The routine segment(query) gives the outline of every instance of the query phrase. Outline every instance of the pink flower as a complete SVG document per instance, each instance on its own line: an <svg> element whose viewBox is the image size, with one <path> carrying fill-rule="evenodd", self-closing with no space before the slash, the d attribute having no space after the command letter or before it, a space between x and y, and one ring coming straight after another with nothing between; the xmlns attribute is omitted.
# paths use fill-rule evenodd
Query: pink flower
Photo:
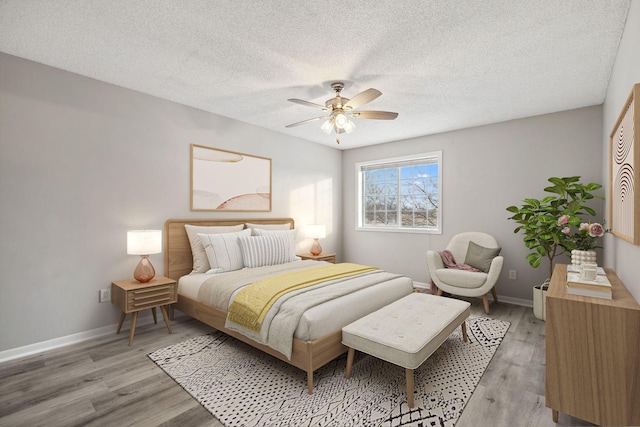
<svg viewBox="0 0 640 427"><path fill-rule="evenodd" d="M562 215L558 220L558 225L561 226L568 224L570 217L571 216L564 214L566 215Z"/></svg>
<svg viewBox="0 0 640 427"><path fill-rule="evenodd" d="M565 227L560 231L564 234L570 234L571 231L569 227Z"/></svg>
<svg viewBox="0 0 640 427"><path fill-rule="evenodd" d="M590 224L588 223L581 223L579 229L579 231L586 231L588 232L590 228Z"/></svg>
<svg viewBox="0 0 640 427"><path fill-rule="evenodd" d="M592 237L600 237L604 235L604 229L601 224L597 223L594 223L589 226L589 235Z"/></svg>

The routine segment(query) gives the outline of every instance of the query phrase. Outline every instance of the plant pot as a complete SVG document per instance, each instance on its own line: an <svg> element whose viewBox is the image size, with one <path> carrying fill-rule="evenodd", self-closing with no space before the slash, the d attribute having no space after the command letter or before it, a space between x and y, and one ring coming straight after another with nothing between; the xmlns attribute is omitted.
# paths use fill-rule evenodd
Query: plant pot
<svg viewBox="0 0 640 427"><path fill-rule="evenodd" d="M571 259L573 267L578 267L584 262L596 262L596 252L593 250L584 251L580 250L571 250Z"/></svg>
<svg viewBox="0 0 640 427"><path fill-rule="evenodd" d="M533 302L534 316L538 319L542 320L546 320L546 297L550 279L547 279L543 284L534 286L533 289Z"/></svg>

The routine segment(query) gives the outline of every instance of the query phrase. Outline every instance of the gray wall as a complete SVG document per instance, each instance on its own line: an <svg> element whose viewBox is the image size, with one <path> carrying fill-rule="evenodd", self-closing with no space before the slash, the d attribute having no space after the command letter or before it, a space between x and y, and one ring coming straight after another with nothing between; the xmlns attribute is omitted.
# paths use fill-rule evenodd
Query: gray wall
<svg viewBox="0 0 640 427"><path fill-rule="evenodd" d="M98 289L110 287L110 281L130 278L140 257L126 255L126 230L136 228L163 228L165 219L192 217L294 217L298 226L316 222L328 224L328 237L321 242L326 252L339 250L341 227L341 151L332 148L300 140L167 101L4 54L0 54L0 234L0 351L91 330L116 323L120 314L114 305L98 303ZM193 143L273 158L273 210L269 213L223 213L189 212L190 149ZM150 256L158 275L163 273L163 254ZM298 249L307 251L311 242L299 236Z"/></svg>
<svg viewBox="0 0 640 427"><path fill-rule="evenodd" d="M633 1L603 107L591 107L342 152L211 114L0 53L0 272L0 351L112 325L119 316L113 305L97 303L98 289L109 286L110 281L130 277L138 258L126 255L126 230L133 228L161 228L168 217L245 217L244 213L194 213L189 211L189 144L194 143L273 158L273 212L255 216L293 216L298 225L315 222L327 223L329 235L321 242L325 251L337 251L340 260L367 263L409 275L415 280L426 282L428 278L424 257L427 249L441 250L453 234L470 228L494 233L502 245L506 264L497 288L500 295L530 301L531 287L547 277L547 268L532 269L526 262L524 246L504 208L529 196L540 197L549 175L582 175L584 181L608 182L608 136L633 83L640 83L640 61L636 53L640 32L640 2ZM355 162L443 149L444 175L444 234L438 235L368 232L355 232ZM613 268L640 301L640 248L607 235L604 250L599 256L605 266ZM162 274L162 255L151 256L158 274ZM299 250L308 250L309 241L299 238ZM508 280L507 271L518 270L518 280Z"/></svg>
<svg viewBox="0 0 640 427"><path fill-rule="evenodd" d="M517 120L345 151L343 157L343 189L344 257L349 261L367 263L410 276L416 281L427 282L428 278L425 256L427 249L443 250L453 235L463 231L482 231L494 235L502 247L502 254L505 258L503 271L496 288L498 294L517 299L532 300L532 287L548 277L548 262L534 270L525 259L527 252L521 236L513 233L516 224L509 220L506 207L519 204L525 197L539 198L544 196L543 188L548 185L547 177L582 175L582 182L602 182L602 159L593 153L600 153L602 129L602 107L585 108ZM442 199L443 235L361 231L355 231L355 162L400 156L436 150L443 150L443 190ZM508 280L508 270L517 270L517 280ZM602 203L596 203L592 206L601 212ZM560 261L567 262L567 258L561 257Z"/></svg>
<svg viewBox="0 0 640 427"><path fill-rule="evenodd" d="M632 1L623 36L609 84L604 104L604 119L602 148L603 166L603 176L602 180L607 182L607 192L609 188L609 136L629 95L633 85L640 82L640 57L638 53L638 41L640 41L640 1ZM637 301L640 301L640 246L635 246L623 240L607 235L605 239L605 249L604 254L605 264L615 270L617 274L631 292ZM640 191L637 187L635 191ZM640 216L640 212L635 214Z"/></svg>

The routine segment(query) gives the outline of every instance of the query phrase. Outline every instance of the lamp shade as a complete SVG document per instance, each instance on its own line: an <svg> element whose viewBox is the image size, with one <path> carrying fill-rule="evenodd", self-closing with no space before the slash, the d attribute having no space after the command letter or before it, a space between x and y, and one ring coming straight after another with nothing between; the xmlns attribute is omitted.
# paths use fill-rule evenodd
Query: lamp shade
<svg viewBox="0 0 640 427"><path fill-rule="evenodd" d="M161 253L162 251L162 230L129 230L127 233L127 254L134 255L147 255Z"/></svg>
<svg viewBox="0 0 640 427"><path fill-rule="evenodd" d="M306 233L308 237L316 239L325 238L326 236L326 226L322 224L323 225L307 225L306 228Z"/></svg>

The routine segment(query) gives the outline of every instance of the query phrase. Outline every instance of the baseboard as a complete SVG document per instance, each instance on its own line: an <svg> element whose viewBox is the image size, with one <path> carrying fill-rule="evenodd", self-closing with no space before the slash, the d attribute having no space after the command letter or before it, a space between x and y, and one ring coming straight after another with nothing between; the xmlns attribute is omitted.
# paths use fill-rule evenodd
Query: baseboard
<svg viewBox="0 0 640 427"><path fill-rule="evenodd" d="M423 289L430 289L430 284L416 281L413 281L413 286L414 288Z"/></svg>
<svg viewBox="0 0 640 427"><path fill-rule="evenodd" d="M533 307L533 301L531 300L511 297L500 295L498 293L498 300L507 303L517 305L528 307ZM426 283L414 281L413 284L414 288L428 290L430 289L430 285Z"/></svg>
<svg viewBox="0 0 640 427"><path fill-rule="evenodd" d="M85 341L111 334L114 334L117 329L117 323L94 329L49 340L7 350L0 351L0 363L11 360L44 352L58 348ZM153 322L153 316L138 317L137 326L145 325ZM183 316L176 313L176 320L181 320L178 318ZM127 332L130 329L126 328Z"/></svg>
<svg viewBox="0 0 640 427"><path fill-rule="evenodd" d="M532 300L517 298L499 295L498 296L498 300L501 302L528 307L532 308L533 306L533 302Z"/></svg>

